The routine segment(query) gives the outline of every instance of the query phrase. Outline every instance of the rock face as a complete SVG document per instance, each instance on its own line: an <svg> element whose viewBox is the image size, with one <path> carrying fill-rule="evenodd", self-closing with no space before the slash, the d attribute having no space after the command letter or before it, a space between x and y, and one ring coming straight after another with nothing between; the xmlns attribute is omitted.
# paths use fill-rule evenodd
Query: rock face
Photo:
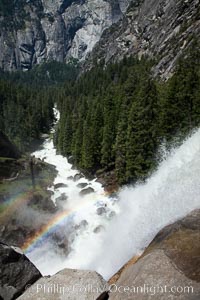
<svg viewBox="0 0 200 300"><path fill-rule="evenodd" d="M104 30L120 19L126 10L130 0L48 0L26 1L23 0L15 2L12 12L9 7L2 13L0 10L0 67L5 70L22 69L26 70L32 68L33 65L49 60L55 60L61 62L73 59L83 60L89 51L91 51L96 43L100 38ZM10 4L3 4L5 6Z"/></svg>
<svg viewBox="0 0 200 300"><path fill-rule="evenodd" d="M25 290L28 285L32 284L41 277L40 273L32 263L23 254L19 248L11 247L4 244L0 243L0 299L9 300L14 299L21 294Z"/></svg>
<svg viewBox="0 0 200 300"><path fill-rule="evenodd" d="M196 300L200 298L200 210L198 210L193 212L183 219L171 225L164 228L155 238L138 261L134 264L129 264L122 272L119 278L114 284L117 286L130 287L121 293L116 291L113 285L113 293L110 293L109 299L128 299L147 300L151 299L158 300L167 299Z"/></svg>
<svg viewBox="0 0 200 300"><path fill-rule="evenodd" d="M36 64L54 60L61 62L86 60L83 69L89 69L94 66L94 62L102 62L106 64L120 60L126 55L135 54L139 56L147 55L158 59L153 69L154 76L159 75L164 79L168 79L173 72L178 59L188 47L195 36L199 39L200 33L200 19L199 0L84 0L45 0L27 1L15 1L15 6L8 19L8 10L0 14L0 68L7 70L21 69L25 70L30 69Z"/></svg>
<svg viewBox="0 0 200 300"><path fill-rule="evenodd" d="M158 75L167 80L173 72L177 61L180 56L188 47L195 36L198 38L200 37L200 21L199 0L168 0L133 0L129 8L122 19L104 32L101 38L89 56L87 63L85 64L85 68L91 68L96 60L98 62L104 60L105 64L117 61L121 59L126 55L135 54L139 56L146 55L150 57L157 58L158 60L153 69L154 75Z"/></svg>
<svg viewBox="0 0 200 300"><path fill-rule="evenodd" d="M21 296L17 299L22 300L33 300L37 299L60 300L68 300L66 299L75 300L95 300L102 293L108 288L108 285L100 275L95 272L67 269L65 269L51 277L45 277L39 280L32 286Z"/></svg>

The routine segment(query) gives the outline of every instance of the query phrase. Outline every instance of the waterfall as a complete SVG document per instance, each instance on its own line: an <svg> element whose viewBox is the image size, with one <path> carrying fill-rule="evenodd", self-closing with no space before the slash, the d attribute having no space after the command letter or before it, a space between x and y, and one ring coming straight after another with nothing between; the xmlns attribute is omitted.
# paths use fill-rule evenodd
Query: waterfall
<svg viewBox="0 0 200 300"><path fill-rule="evenodd" d="M149 178L145 183L125 187L119 191L117 199L113 199L105 195L100 184L94 180L89 182L86 178L80 178L78 183L85 183L94 188L95 192L84 197L80 197L77 182L70 181L66 178L78 172L72 169L66 158L56 154L56 151L51 140L46 140L43 149L34 153L39 158L45 157L46 161L56 166L58 173L55 183L66 183L68 187L59 189L55 191L53 196L54 201L63 191L68 197L65 208L73 211L72 218L66 222L66 229L68 224L86 224L83 226L79 226L77 231L70 233L70 252L66 255L61 255L54 250L52 245L47 242L27 253L28 256L43 274L52 274L64 268L88 269L97 271L106 279L110 278L118 269L132 257L141 253L148 245L160 229L184 216L191 211L200 207L200 130L198 130L180 146L172 150L159 165L157 169Z"/></svg>

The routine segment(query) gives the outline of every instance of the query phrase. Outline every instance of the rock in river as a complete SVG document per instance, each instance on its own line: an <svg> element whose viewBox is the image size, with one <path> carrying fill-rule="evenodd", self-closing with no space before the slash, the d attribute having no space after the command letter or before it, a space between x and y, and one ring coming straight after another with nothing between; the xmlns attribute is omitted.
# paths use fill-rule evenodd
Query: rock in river
<svg viewBox="0 0 200 300"><path fill-rule="evenodd" d="M78 193L82 196L84 196L91 193L94 193L94 189L90 187L87 188L82 190Z"/></svg>
<svg viewBox="0 0 200 300"><path fill-rule="evenodd" d="M79 173L75 175L73 179L75 182L79 180L84 177L81 173Z"/></svg>
<svg viewBox="0 0 200 300"><path fill-rule="evenodd" d="M106 213L106 208L104 207L99 207L99 209L98 207L96 211L97 215L102 215Z"/></svg>
<svg viewBox="0 0 200 300"><path fill-rule="evenodd" d="M54 189L64 188L68 187L68 185L63 183L58 183L54 185Z"/></svg>
<svg viewBox="0 0 200 300"><path fill-rule="evenodd" d="M86 183L81 183L77 184L77 187L83 189L89 184Z"/></svg>

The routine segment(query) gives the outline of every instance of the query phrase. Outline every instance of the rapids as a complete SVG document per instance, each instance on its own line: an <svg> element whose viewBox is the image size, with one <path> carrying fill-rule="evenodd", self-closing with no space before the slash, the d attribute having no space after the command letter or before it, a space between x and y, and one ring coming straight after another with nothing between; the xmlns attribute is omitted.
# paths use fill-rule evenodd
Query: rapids
<svg viewBox="0 0 200 300"><path fill-rule="evenodd" d="M56 166L58 173L54 183L63 183L69 186L55 190L53 187L49 187L54 193L52 197L53 201L64 192L68 197L65 206L62 208L73 212L66 220L65 227L69 226L73 229L74 224L80 224L82 220L87 221L85 226L81 227L69 236L70 251L65 255L56 252L52 244L48 241L42 241L44 242L26 253L29 258L45 276L47 274L52 274L64 268L71 268L97 270L105 279L110 278L117 270L133 256L140 254L151 241L160 229L184 216L191 211L200 207L200 130L198 130L180 146L174 149L162 160L157 169L144 184L138 184L134 186L128 186L120 190L116 199L111 198L105 195L103 189L99 183L94 180L90 181L85 178L81 178L77 182L67 179L69 176L73 176L79 172L76 170L72 170L72 165L68 163L67 159L60 155L56 154L56 150L51 139L44 140L43 149L36 151L34 155L40 158L45 158L45 161ZM86 183L94 189L95 193L82 197L79 194L80 190L77 186L78 183ZM102 208L102 212L97 215L97 208ZM62 226L59 230L66 230Z"/></svg>

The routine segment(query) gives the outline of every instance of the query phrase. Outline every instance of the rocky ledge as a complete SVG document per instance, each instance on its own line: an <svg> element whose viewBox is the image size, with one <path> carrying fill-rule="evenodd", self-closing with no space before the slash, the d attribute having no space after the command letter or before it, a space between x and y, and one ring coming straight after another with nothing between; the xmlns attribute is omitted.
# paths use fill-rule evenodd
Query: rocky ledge
<svg viewBox="0 0 200 300"><path fill-rule="evenodd" d="M1 244L0 275L0 280L1 284L0 295L3 299L15 299L24 289L27 283L35 283L26 290L18 299L23 300L48 299L59 300L66 299L79 300L90 299L104 300L108 299L119 300L133 299L142 300L200 300L200 210L195 210L184 218L166 227L159 232L140 258L133 257L121 270L110 279L108 283L96 272L79 270L64 269L53 276L40 278L40 274L23 255L13 248Z"/></svg>
<svg viewBox="0 0 200 300"><path fill-rule="evenodd" d="M160 231L136 263L132 264L132 262L128 263L126 267L113 277L114 280L111 279L111 283L117 286L129 287L121 293L121 290L110 294L109 299L117 300L120 299L127 299L148 300L152 299L157 300L167 299L174 300L195 300L200 299L200 210L194 210L191 214ZM138 288L139 292L134 292L133 287Z"/></svg>
<svg viewBox="0 0 200 300"><path fill-rule="evenodd" d="M32 284L42 276L35 266L34 266L22 252L19 248L14 247L10 247L6 244L0 243L0 299L9 300L14 299L21 294L25 290L27 286Z"/></svg>
<svg viewBox="0 0 200 300"><path fill-rule="evenodd" d="M100 275L95 272L69 269L65 269L50 277L44 277L40 279L32 286L20 297L17 299L22 300L33 300L37 299L50 300L57 300L55 299L64 300L68 299L79 300L93 300L100 296L102 292L104 292L108 289L108 285L104 279Z"/></svg>

